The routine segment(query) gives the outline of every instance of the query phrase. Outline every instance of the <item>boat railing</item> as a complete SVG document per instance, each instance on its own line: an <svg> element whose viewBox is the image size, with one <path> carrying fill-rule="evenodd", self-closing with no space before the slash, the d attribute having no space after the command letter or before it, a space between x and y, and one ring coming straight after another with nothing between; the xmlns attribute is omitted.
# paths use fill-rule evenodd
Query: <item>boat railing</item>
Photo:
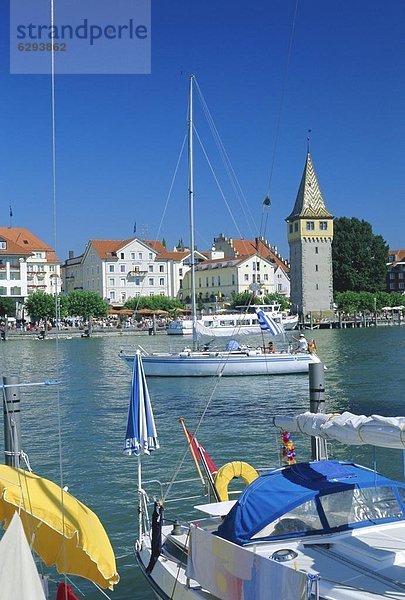
<svg viewBox="0 0 405 600"><path fill-rule="evenodd" d="M147 493L147 502L150 507L153 503L155 498L157 498L156 487L159 491L159 498L164 498L164 504L172 504L192 500L199 500L202 498L209 498L209 494L204 487L199 494L188 494L188 493L177 495L173 497L165 498L165 493L168 488L175 488L181 486L187 489L189 483L195 487L195 483L199 483L202 489L201 481L197 476L192 478L188 478L177 480L173 482L163 482L157 479L152 479L142 482L143 489L155 486L155 493Z"/></svg>

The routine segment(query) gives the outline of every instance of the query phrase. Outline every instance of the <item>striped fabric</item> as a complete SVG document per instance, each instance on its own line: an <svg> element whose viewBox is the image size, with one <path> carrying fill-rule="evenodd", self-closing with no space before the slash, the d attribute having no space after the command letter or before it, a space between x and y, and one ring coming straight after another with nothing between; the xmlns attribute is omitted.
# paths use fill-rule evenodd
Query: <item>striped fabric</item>
<svg viewBox="0 0 405 600"><path fill-rule="evenodd" d="M255 310L261 330L270 332L270 334L274 336L279 335L284 335L284 327L281 323L277 323L271 316L263 312L263 310L256 308Z"/></svg>

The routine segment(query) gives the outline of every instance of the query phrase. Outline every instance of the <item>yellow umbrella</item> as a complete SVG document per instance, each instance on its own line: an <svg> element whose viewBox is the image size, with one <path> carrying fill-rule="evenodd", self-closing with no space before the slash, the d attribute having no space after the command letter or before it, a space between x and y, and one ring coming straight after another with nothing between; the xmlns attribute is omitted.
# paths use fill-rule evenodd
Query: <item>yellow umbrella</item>
<svg viewBox="0 0 405 600"><path fill-rule="evenodd" d="M17 509L20 513L27 538L34 550L41 558L47 566L55 565L58 572L77 575L89 579L101 587L113 589L113 585L119 582L114 555L110 541L97 515L70 494L64 491L56 484L27 471L0 464L0 523L4 520L6 529ZM63 511L61 500L63 492Z"/></svg>

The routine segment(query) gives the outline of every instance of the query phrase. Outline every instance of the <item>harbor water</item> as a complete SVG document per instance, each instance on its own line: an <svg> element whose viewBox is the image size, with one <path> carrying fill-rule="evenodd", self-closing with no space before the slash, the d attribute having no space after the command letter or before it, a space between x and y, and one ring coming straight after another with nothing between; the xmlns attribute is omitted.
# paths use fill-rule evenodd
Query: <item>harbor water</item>
<svg viewBox="0 0 405 600"><path fill-rule="evenodd" d="M114 548L121 580L114 592L107 592L109 597L121 600L148 600L154 597L136 566L133 548L137 524L136 501L137 460L122 453L124 441L131 373L119 356L120 349L133 349L138 342L147 350L173 350L182 348L188 340L161 335L155 336L116 336L86 339L10 340L0 345L1 376L19 376L22 382L60 380L59 386L33 387L22 389L22 448L28 453L33 472L60 483L59 424L61 429L63 481L71 493L88 505L98 514L110 537ZM142 461L144 478L168 482L187 446L178 419L184 416L188 428L193 432L205 407L210 402L197 437L218 465L239 459L260 467L278 464L280 441L269 424L269 416L282 413L293 414L309 409L308 376L296 376L223 378L219 380L208 378L149 379L149 386L161 448ZM315 338L319 355L327 367L325 378L327 412L351 411L360 414L381 414L387 416L405 415L405 327L397 327L307 331L306 339ZM357 447L330 446L330 457L350 459L369 466L376 462L378 471L404 481L404 464L402 451ZM93 600L105 597L85 580L75 579L77 596ZM298 460L310 458L310 441L294 437ZM180 476L195 476L191 458L186 457ZM167 510L168 518L175 518L175 507ZM180 503L177 514L184 517ZM55 588L51 586L51 597L55 597ZM3 448L2 429L0 443Z"/></svg>

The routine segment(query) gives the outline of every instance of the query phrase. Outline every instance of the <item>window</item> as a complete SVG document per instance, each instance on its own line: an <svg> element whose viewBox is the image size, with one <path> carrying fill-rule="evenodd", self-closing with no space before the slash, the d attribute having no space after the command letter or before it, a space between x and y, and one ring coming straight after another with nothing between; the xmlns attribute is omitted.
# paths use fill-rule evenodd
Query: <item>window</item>
<svg viewBox="0 0 405 600"><path fill-rule="evenodd" d="M206 287L209 287L209 279L210 278L206 277Z"/></svg>
<svg viewBox="0 0 405 600"><path fill-rule="evenodd" d="M278 519L267 525L260 531L253 536L253 539L257 538L274 537L296 533L303 533L316 530L323 530L318 514L315 502L311 500L282 515L282 519Z"/></svg>
<svg viewBox="0 0 405 600"><path fill-rule="evenodd" d="M160 286L164 286L165 284L165 280L164 278L160 278L159 280L159 284Z"/></svg>
<svg viewBox="0 0 405 600"><path fill-rule="evenodd" d="M164 292L160 292L160 296L165 296L165 293Z"/></svg>
<svg viewBox="0 0 405 600"><path fill-rule="evenodd" d="M5 241L0 241L0 249L5 250L7 249L7 242Z"/></svg>
<svg viewBox="0 0 405 600"><path fill-rule="evenodd" d="M402 282L400 282L398 286L400 290L401 288L401 290L405 289L404 283Z"/></svg>
<svg viewBox="0 0 405 600"><path fill-rule="evenodd" d="M110 273L113 273L115 270L115 265L109 265L108 269Z"/></svg>
<svg viewBox="0 0 405 600"><path fill-rule="evenodd" d="M320 230L325 231L328 229L328 222L326 221L320 221Z"/></svg>
<svg viewBox="0 0 405 600"><path fill-rule="evenodd" d="M125 286L126 284L126 280L125 278L121 278L120 280L120 284L121 286Z"/></svg>
<svg viewBox="0 0 405 600"><path fill-rule="evenodd" d="M115 285L115 280L114 278L110 278L109 281L109 286L110 286L114 287Z"/></svg>
<svg viewBox="0 0 405 600"><path fill-rule="evenodd" d="M154 285L154 278L149 278L149 285L152 286Z"/></svg>
<svg viewBox="0 0 405 600"><path fill-rule="evenodd" d="M153 260L153 255L150 251L148 255L149 260Z"/></svg>
<svg viewBox="0 0 405 600"><path fill-rule="evenodd" d="M268 273L264 274L264 281L268 281L268 274L266 274Z"/></svg>
<svg viewBox="0 0 405 600"><path fill-rule="evenodd" d="M215 280L214 276L212 276L211 281L211 282L213 288L215 284Z"/></svg>
<svg viewBox="0 0 405 600"><path fill-rule="evenodd" d="M131 260L135 260L136 256L135 252L131 252L130 255Z"/></svg>
<svg viewBox="0 0 405 600"><path fill-rule="evenodd" d="M143 254L142 252L138 252L138 259L141 260L143 259Z"/></svg>
<svg viewBox="0 0 405 600"><path fill-rule="evenodd" d="M395 284L393 283L390 284L390 288L391 290L395 289Z"/></svg>
<svg viewBox="0 0 405 600"><path fill-rule="evenodd" d="M110 294L110 300L115 300L115 291L112 291L111 289Z"/></svg>
<svg viewBox="0 0 405 600"><path fill-rule="evenodd" d="M164 265L159 265L159 272L162 273L164 272Z"/></svg>
<svg viewBox="0 0 405 600"><path fill-rule="evenodd" d="M126 292L122 292L121 295L121 299L124 303L126 299Z"/></svg>
<svg viewBox="0 0 405 600"><path fill-rule="evenodd" d="M198 282L198 287L201 287L202 283L201 282L201 277L199 277Z"/></svg>
<svg viewBox="0 0 405 600"><path fill-rule="evenodd" d="M391 271L389 278L390 276L390 279L395 279L395 273L392 273Z"/></svg>
<svg viewBox="0 0 405 600"><path fill-rule="evenodd" d="M179 276L183 276L183 268L179 268Z"/></svg>
<svg viewBox="0 0 405 600"><path fill-rule="evenodd" d="M125 264L121 264L120 267L120 271L121 273L125 273L126 271L126 266Z"/></svg>
<svg viewBox="0 0 405 600"><path fill-rule="evenodd" d="M260 262L257 262L256 268L258 272L260 269Z"/></svg>
<svg viewBox="0 0 405 600"><path fill-rule="evenodd" d="M125 255L122 251L122 253L120 253L120 257L121 259L125 259Z"/></svg>
<svg viewBox="0 0 405 600"><path fill-rule="evenodd" d="M141 279L137 278L135 280L135 285L138 286L140 285L140 280Z"/></svg>
<svg viewBox="0 0 405 600"><path fill-rule="evenodd" d="M377 521L381 519L391 518L397 520L401 514L401 510L391 487L383 486L378 486L370 488L356 489L339 492L327 495L319 498L326 515L330 528L350 525L355 523Z"/></svg>
<svg viewBox="0 0 405 600"><path fill-rule="evenodd" d="M149 272L153 272L154 270L154 269L153 265L149 265L148 268Z"/></svg>
<svg viewBox="0 0 405 600"><path fill-rule="evenodd" d="M277 291L280 292L281 292L283 288L282 284L277 284Z"/></svg>
<svg viewBox="0 0 405 600"><path fill-rule="evenodd" d="M318 272L318 266L316 263L315 267L315 271Z"/></svg>
<svg viewBox="0 0 405 600"><path fill-rule="evenodd" d="M244 275L244 280L247 281L249 280L249 275L247 274Z"/></svg>
<svg viewBox="0 0 405 600"><path fill-rule="evenodd" d="M313 231L315 229L315 225L314 221L307 221L306 224L306 230L309 231Z"/></svg>
<svg viewBox="0 0 405 600"><path fill-rule="evenodd" d="M150 292L150 297L153 297L154 296L154 292Z"/></svg>
<svg viewBox="0 0 405 600"><path fill-rule="evenodd" d="M217 280L218 278L218 286L222 285L221 284L221 280L219 274Z"/></svg>
<svg viewBox="0 0 405 600"><path fill-rule="evenodd" d="M316 290L319 290L319 285L320 284L316 283Z"/></svg>
<svg viewBox="0 0 405 600"><path fill-rule="evenodd" d="M290 224L289 227L289 233L293 233L293 224Z"/></svg>
<svg viewBox="0 0 405 600"><path fill-rule="evenodd" d="M294 227L294 231L297 232L298 230L298 222L295 222Z"/></svg>
<svg viewBox="0 0 405 600"><path fill-rule="evenodd" d="M232 285L235 285L235 274L232 274L231 279Z"/></svg>
<svg viewBox="0 0 405 600"><path fill-rule="evenodd" d="M399 272L398 275L398 279L404 279L404 274L403 272Z"/></svg>
<svg viewBox="0 0 405 600"><path fill-rule="evenodd" d="M319 248L317 247L315 247L315 254L318 254L319 252Z"/></svg>

